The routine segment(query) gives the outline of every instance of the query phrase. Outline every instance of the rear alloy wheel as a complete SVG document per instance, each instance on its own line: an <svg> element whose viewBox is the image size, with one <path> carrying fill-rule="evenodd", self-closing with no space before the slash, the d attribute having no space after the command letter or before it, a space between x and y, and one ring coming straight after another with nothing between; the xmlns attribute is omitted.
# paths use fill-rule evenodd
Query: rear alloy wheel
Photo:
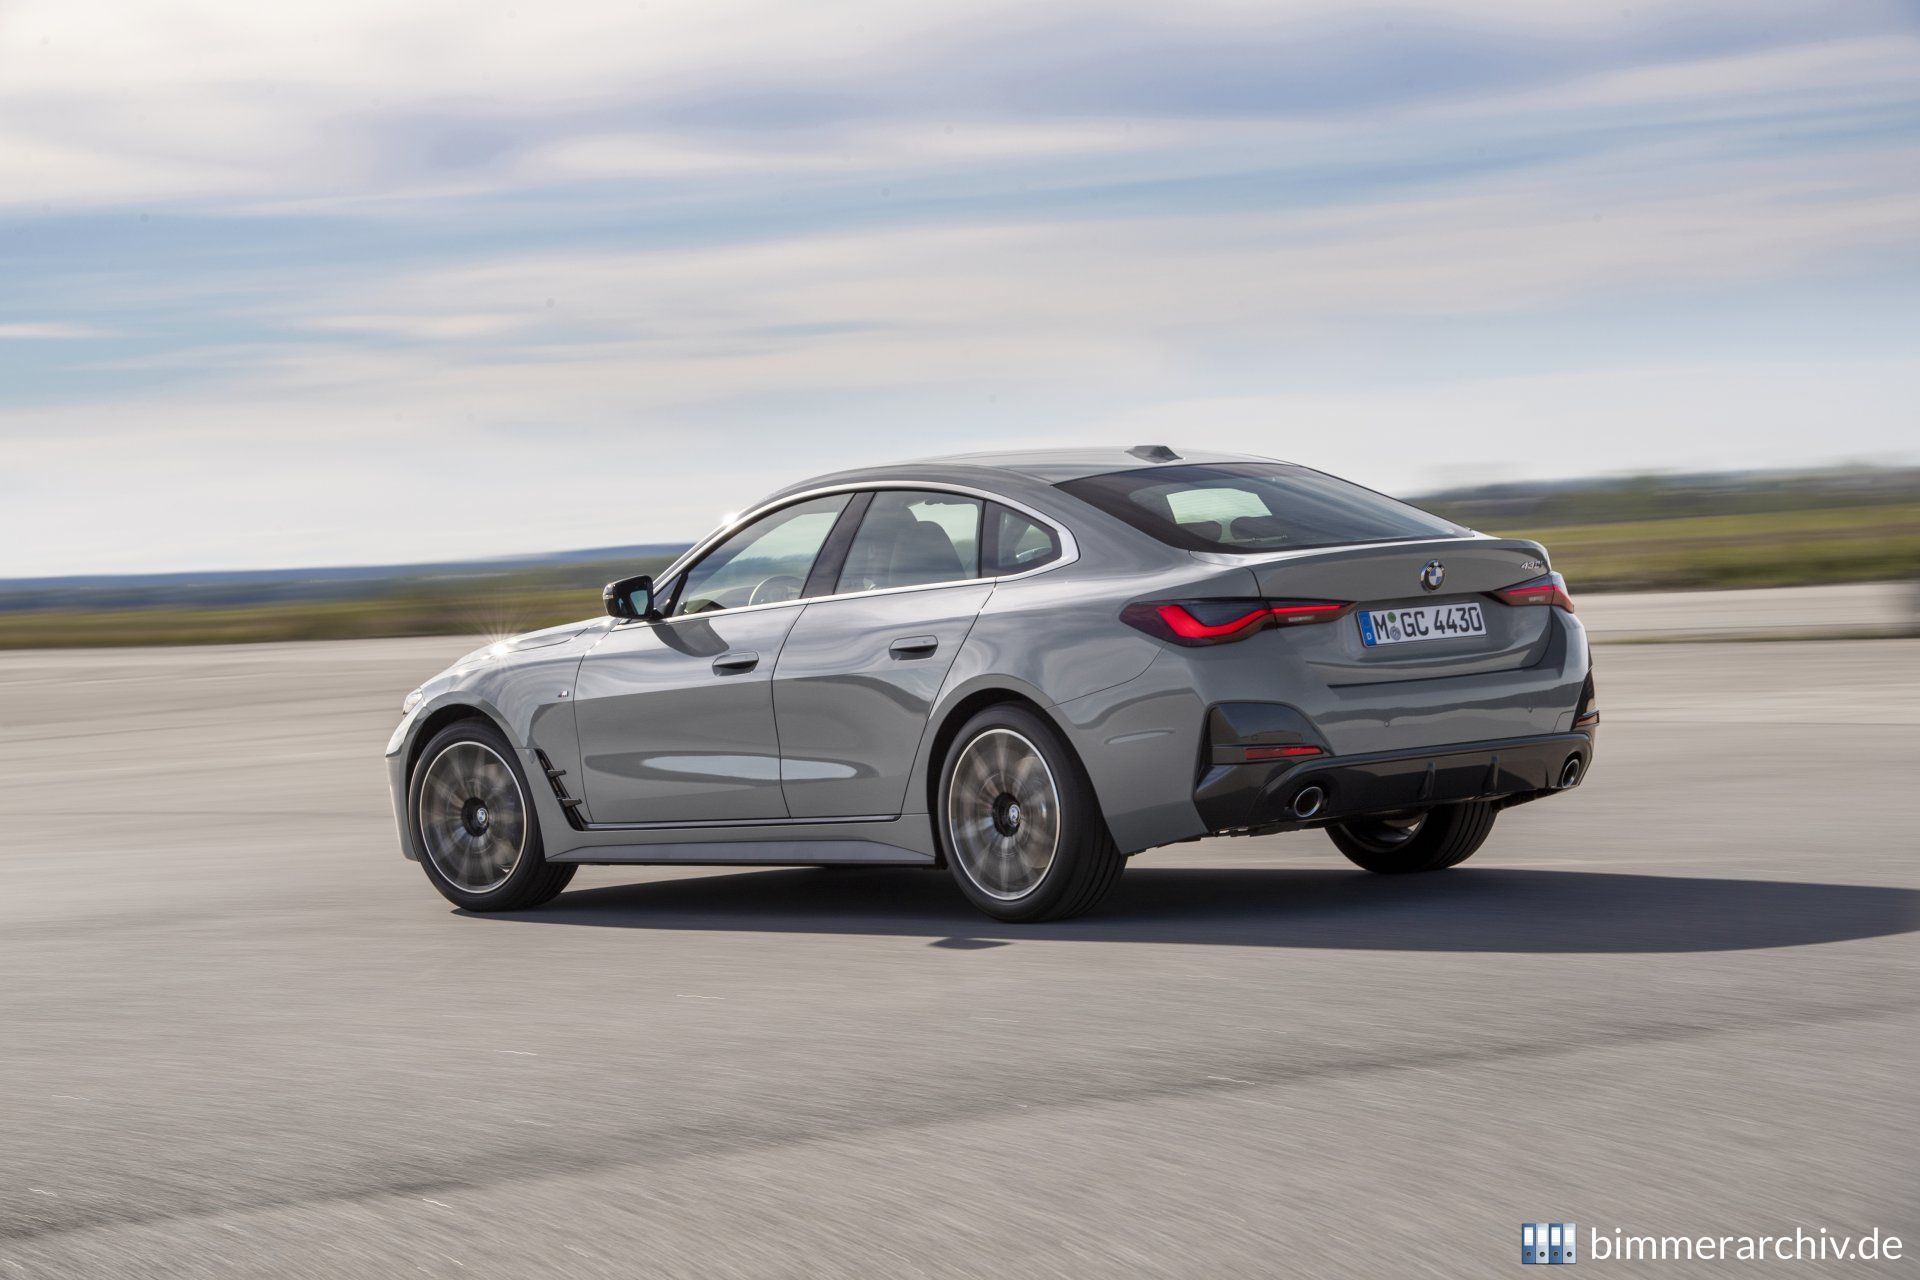
<svg viewBox="0 0 1920 1280"><path fill-rule="evenodd" d="M1022 922L1064 918L1090 910L1111 889L1126 861L1112 840L1089 782L1069 747L1050 724L1020 706L1004 704L987 708L970 719L949 747L941 778L936 823L950 870L970 902L999 920Z"/></svg>
<svg viewBox="0 0 1920 1280"><path fill-rule="evenodd" d="M1497 812L1490 802L1477 801L1404 814L1358 818L1330 825L1326 831L1345 857L1367 870L1382 874L1405 874L1445 869L1465 860L1481 847L1490 832Z"/></svg>
<svg viewBox="0 0 1920 1280"><path fill-rule="evenodd" d="M493 726L481 720L465 720L444 728L421 750L409 790L409 815L415 850L429 879L447 899L472 912L518 910L540 905L557 895L573 877L574 865L546 863L536 817L513 749Z"/></svg>

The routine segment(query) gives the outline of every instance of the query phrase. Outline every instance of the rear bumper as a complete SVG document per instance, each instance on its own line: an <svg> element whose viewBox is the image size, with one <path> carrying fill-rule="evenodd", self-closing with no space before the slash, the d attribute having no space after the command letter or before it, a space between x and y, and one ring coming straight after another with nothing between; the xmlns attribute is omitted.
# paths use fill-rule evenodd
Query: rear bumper
<svg viewBox="0 0 1920 1280"><path fill-rule="evenodd" d="M1401 751L1344 756L1322 756L1271 764L1216 765L1204 774L1195 792L1195 804L1211 833L1308 826L1345 818L1477 800L1497 800L1511 805L1562 791L1583 781L1594 757L1595 732L1586 730ZM1304 817L1294 809L1295 801L1311 788L1319 788L1324 798L1312 813ZM1562 784L1569 761L1578 761L1575 780Z"/></svg>

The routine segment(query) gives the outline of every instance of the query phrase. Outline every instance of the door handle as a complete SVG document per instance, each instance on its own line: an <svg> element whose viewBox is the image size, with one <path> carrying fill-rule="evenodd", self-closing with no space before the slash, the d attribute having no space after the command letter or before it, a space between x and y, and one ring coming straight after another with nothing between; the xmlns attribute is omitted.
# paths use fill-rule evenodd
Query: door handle
<svg viewBox="0 0 1920 1280"><path fill-rule="evenodd" d="M755 652L730 652L714 659L712 665L713 671L717 674L724 674L750 671L758 665L759 655Z"/></svg>
<svg viewBox="0 0 1920 1280"><path fill-rule="evenodd" d="M907 659L927 656L938 649L938 637L931 635L921 635L898 638L891 643L888 651L895 659Z"/></svg>

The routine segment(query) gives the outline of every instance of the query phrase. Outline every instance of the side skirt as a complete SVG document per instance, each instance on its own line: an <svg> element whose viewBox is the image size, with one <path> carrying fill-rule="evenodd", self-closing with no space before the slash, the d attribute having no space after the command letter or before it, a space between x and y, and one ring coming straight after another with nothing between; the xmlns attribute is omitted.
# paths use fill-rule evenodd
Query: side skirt
<svg viewBox="0 0 1920 1280"><path fill-rule="evenodd" d="M595 845L547 855L548 862L617 865L856 865L929 867L935 864L931 855L872 840L757 840Z"/></svg>

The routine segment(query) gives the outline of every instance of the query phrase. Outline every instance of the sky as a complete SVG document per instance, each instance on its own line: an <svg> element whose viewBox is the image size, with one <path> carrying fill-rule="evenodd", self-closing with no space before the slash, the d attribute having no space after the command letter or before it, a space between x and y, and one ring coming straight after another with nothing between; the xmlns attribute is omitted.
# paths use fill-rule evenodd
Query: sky
<svg viewBox="0 0 1920 1280"><path fill-rule="evenodd" d="M693 538L778 485L837 468L988 447L1159 443L1283 456L1401 494L1483 480L1920 459L1920 7L1911 1L1726 0L1645 4L1470 0L1449 4L875 0L333 0L318 2L10 0L0 7L0 576L398 562Z"/></svg>

